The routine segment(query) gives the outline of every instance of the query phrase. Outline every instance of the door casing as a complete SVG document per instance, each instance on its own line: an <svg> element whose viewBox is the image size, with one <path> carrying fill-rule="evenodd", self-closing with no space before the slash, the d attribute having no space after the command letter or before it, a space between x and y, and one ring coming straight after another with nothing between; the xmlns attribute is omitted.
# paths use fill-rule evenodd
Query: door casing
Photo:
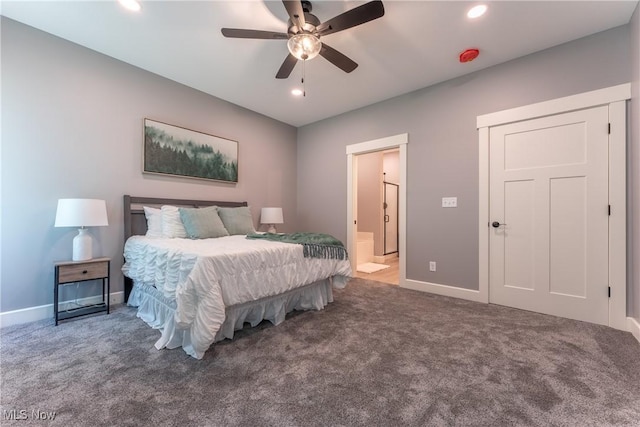
<svg viewBox="0 0 640 427"><path fill-rule="evenodd" d="M627 133L626 114L626 102L631 96L631 85L627 83L620 85L571 96L502 111L477 117L477 126L479 133L479 213L478 217L479 237L479 295L481 301L489 303L489 166L489 128L494 126L558 114L608 104L610 129L609 140L609 203L611 207L611 214L609 218L609 285L611 289L611 296L609 300L609 326L626 331L626 264L627 260L626 241L626 137Z"/></svg>

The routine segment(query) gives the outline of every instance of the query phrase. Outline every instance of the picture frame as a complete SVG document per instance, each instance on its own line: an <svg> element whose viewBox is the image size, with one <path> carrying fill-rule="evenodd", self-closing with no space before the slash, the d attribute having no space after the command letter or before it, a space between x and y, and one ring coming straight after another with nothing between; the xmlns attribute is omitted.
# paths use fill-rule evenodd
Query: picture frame
<svg viewBox="0 0 640 427"><path fill-rule="evenodd" d="M238 183L238 142L236 141L197 131L145 118L144 122L143 143L143 173L175 176L231 183Z"/></svg>

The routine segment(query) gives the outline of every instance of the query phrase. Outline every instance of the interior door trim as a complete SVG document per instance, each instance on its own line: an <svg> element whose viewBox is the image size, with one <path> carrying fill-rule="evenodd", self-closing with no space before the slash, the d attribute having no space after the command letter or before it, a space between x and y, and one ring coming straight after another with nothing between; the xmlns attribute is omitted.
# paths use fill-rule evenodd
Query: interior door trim
<svg viewBox="0 0 640 427"><path fill-rule="evenodd" d="M626 236L626 100L631 99L631 83L620 85L497 112L477 117L477 126L479 134L479 213L478 217L479 235L479 296L481 301L489 303L489 128L494 126L526 120L604 105L608 105L611 130L609 137L609 199L612 211L609 220L609 285L611 289L611 296L609 300L609 326L622 330L627 330L626 310L626 265L627 261Z"/></svg>

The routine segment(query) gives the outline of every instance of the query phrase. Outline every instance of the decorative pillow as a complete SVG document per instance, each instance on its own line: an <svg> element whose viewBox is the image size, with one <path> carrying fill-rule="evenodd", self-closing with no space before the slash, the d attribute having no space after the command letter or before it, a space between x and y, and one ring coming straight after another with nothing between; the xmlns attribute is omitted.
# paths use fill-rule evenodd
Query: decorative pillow
<svg viewBox="0 0 640 427"><path fill-rule="evenodd" d="M183 225L178 208L174 206L165 205L161 207L162 217L162 235L166 238L186 238L187 234Z"/></svg>
<svg viewBox="0 0 640 427"><path fill-rule="evenodd" d="M179 211L187 236L192 239L216 238L229 235L222 222L218 214L217 207L213 206L204 208L180 208Z"/></svg>
<svg viewBox="0 0 640 427"><path fill-rule="evenodd" d="M146 236L154 238L163 238L162 227L162 214L161 209L144 206L143 208L147 222L147 229Z"/></svg>
<svg viewBox="0 0 640 427"><path fill-rule="evenodd" d="M230 235L243 235L255 233L251 212L249 207L244 206L242 207L230 208L218 207L218 214L224 226Z"/></svg>

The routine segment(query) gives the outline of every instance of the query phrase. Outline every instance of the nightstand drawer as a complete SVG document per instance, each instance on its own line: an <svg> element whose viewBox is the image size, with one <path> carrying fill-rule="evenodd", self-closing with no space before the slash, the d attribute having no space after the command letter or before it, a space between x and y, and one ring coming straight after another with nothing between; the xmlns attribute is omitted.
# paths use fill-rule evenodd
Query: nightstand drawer
<svg viewBox="0 0 640 427"><path fill-rule="evenodd" d="M109 275L108 268L109 264L108 260L103 262L93 262L68 264L59 266L58 277L58 283L65 283L104 278Z"/></svg>

